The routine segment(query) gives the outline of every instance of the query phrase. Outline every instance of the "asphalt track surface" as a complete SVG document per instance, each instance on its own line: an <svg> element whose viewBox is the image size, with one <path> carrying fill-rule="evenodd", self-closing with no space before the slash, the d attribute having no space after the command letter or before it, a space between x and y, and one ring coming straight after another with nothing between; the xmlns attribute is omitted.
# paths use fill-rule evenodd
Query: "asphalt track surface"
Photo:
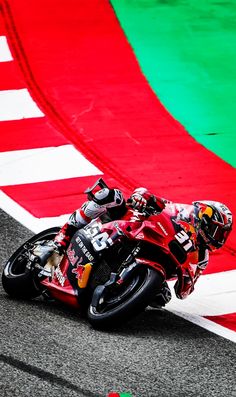
<svg viewBox="0 0 236 397"><path fill-rule="evenodd" d="M106 397L111 391L131 393L132 397L204 397L209 396L230 397L236 396L235 367L236 357L235 344L227 340L209 332L166 311L148 309L132 321L111 333L93 330L84 318L79 317L77 313L54 303L47 303L41 300L27 301L19 301L10 299L0 286L1 307L0 346L0 397L61 396ZM1 265L5 262L11 253L24 241L33 234L0 210L1 228Z"/></svg>

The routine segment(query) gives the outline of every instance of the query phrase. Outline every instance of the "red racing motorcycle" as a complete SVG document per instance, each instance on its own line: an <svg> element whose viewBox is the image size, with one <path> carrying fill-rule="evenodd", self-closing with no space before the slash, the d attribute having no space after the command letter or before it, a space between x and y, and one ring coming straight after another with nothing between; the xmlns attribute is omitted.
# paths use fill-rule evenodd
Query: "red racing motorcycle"
<svg viewBox="0 0 236 397"><path fill-rule="evenodd" d="M41 295L45 297L63 302L79 309L86 310L89 322L96 328L113 326L124 322L144 310L155 297L161 289L164 281L177 277L181 283L183 274L187 273L190 279L194 277L196 249L191 233L187 232L178 216L177 205L169 203L160 214L154 207L147 207L142 214L130 208L122 219L103 223L99 220L95 220L75 233L67 250L64 255L60 256L56 253L49 258L45 267L46 258L40 258L36 255L38 243L42 247L55 237L60 227L50 228L32 237L15 252L5 265L2 277L2 283L5 290L9 295L16 298L31 299Z"/></svg>

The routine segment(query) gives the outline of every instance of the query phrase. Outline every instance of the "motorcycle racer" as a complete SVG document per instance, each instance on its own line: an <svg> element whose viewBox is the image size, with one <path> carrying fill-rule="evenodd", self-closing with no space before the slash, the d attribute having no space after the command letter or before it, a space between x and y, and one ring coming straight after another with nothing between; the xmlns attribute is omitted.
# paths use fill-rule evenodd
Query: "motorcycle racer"
<svg viewBox="0 0 236 397"><path fill-rule="evenodd" d="M110 189L101 178L92 188L86 191L89 199L69 217L68 222L60 229L53 242L49 242L48 247L44 245L43 249L45 255L45 248L51 255L55 250L61 255L68 247L72 237L78 229L81 229L94 219L99 218L104 222L119 219L131 208L141 213L145 213L147 208L152 207L158 214L166 208L173 214L172 221L175 226L177 240L182 244L184 242L186 251L189 247L192 255L191 260L196 265L194 274L190 274L186 269L178 278L174 287L176 295L179 299L183 299L193 292L195 283L208 264L209 258L209 251L213 251L222 247L225 243L232 229L232 215L230 211L224 204L213 201L194 201L191 205L185 204L176 204L155 195L150 192L145 188L137 188L126 201L120 189ZM166 280L154 301L149 306L156 307L164 306L171 300L171 292ZM102 188L93 193L98 186Z"/></svg>

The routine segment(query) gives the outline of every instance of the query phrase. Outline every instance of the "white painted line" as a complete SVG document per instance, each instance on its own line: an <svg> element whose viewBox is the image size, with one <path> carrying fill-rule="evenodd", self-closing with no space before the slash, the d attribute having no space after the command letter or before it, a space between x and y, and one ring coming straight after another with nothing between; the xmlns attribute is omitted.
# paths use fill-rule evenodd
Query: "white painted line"
<svg viewBox="0 0 236 397"><path fill-rule="evenodd" d="M1 209L7 213L28 229L35 233L39 233L39 232L51 227L56 226L62 226L68 219L70 214L65 214L57 217L45 218L37 218L35 217L0 190L0 205Z"/></svg>
<svg viewBox="0 0 236 397"><path fill-rule="evenodd" d="M21 120L19 119L29 118L44 117L44 115L33 100L30 95L27 89L21 89L17 90L4 90L0 91L0 121Z"/></svg>
<svg viewBox="0 0 236 397"><path fill-rule="evenodd" d="M235 332L212 321L200 316L181 312L176 310L170 310L167 308L170 312L201 327L220 336L232 341L232 342L236 343L236 332Z"/></svg>
<svg viewBox="0 0 236 397"><path fill-rule="evenodd" d="M7 42L7 38L4 36L0 36L0 62L5 62L12 61L13 59Z"/></svg>
<svg viewBox="0 0 236 397"><path fill-rule="evenodd" d="M103 173L91 163L79 152L71 145L64 145L64 146L35 149L4 152L0 152L0 186L15 185L20 184L42 182L56 180L61 180L69 178L96 175L100 175Z"/></svg>
<svg viewBox="0 0 236 397"><path fill-rule="evenodd" d="M183 300L180 300L176 298L173 288L175 281L168 282L171 289L172 295L171 301L167 305L165 309L181 317L210 331L228 339L236 343L236 332L235 332L212 321L203 317L203 316L222 315L236 312L236 270L222 272L206 275L202 275L197 282L195 286L195 290L190 296Z"/></svg>
<svg viewBox="0 0 236 397"><path fill-rule="evenodd" d="M190 315L205 316L213 316L236 312L236 270L222 272L206 275L202 275L197 282L193 293L183 300L176 298L173 288L174 282L168 282L172 291L172 298L170 302L167 306L167 310L182 312Z"/></svg>

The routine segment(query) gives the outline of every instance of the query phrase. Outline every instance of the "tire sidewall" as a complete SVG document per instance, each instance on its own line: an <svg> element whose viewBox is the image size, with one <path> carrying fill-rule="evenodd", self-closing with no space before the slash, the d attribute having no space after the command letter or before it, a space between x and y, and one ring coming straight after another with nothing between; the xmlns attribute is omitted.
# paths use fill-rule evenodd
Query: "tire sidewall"
<svg viewBox="0 0 236 397"><path fill-rule="evenodd" d="M41 240L46 239L50 236L55 236L60 229L60 227L54 227L45 230L33 236L29 239L17 249L9 259L5 265L3 269L2 278L2 284L4 289L11 297L23 299L27 299L34 298L40 295L41 291L38 284L36 280L35 273L29 269L25 269L25 272L21 274L13 274L11 271L12 266L19 255L25 250L24 248L25 244L34 243Z"/></svg>

